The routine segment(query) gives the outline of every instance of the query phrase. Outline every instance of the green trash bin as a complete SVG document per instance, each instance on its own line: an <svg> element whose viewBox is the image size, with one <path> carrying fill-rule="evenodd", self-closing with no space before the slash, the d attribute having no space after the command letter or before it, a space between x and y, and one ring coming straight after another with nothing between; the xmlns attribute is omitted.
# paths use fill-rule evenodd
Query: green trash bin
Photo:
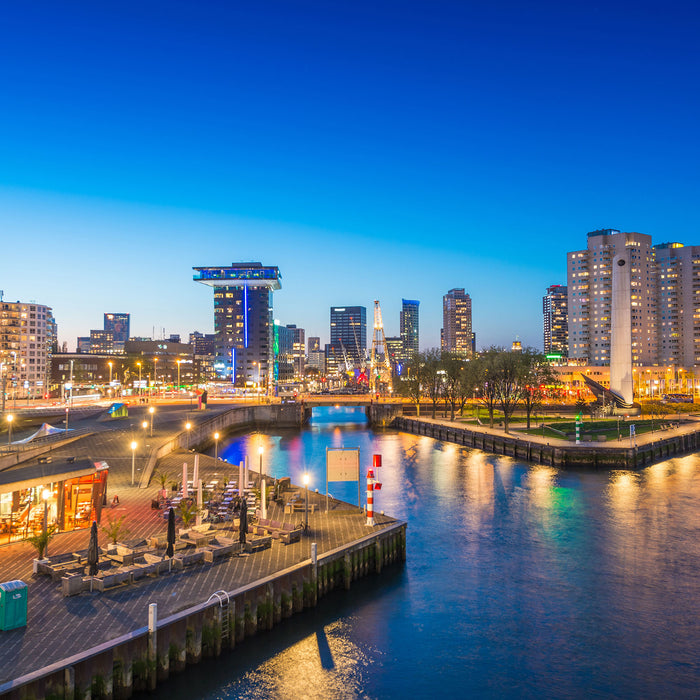
<svg viewBox="0 0 700 700"><path fill-rule="evenodd" d="M0 584L0 630L5 631L21 627L26 626L27 622L27 584L20 580L15 580Z"/></svg>

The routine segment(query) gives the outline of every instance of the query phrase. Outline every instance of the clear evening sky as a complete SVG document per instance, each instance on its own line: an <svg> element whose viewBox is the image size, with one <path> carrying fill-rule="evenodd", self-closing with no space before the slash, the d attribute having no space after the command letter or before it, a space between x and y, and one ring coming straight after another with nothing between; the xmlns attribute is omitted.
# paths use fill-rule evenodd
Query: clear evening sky
<svg viewBox="0 0 700 700"><path fill-rule="evenodd" d="M275 317L328 341L330 305L367 305L369 323L374 299L381 301L387 335L397 335L401 297L421 300L421 347L439 346L442 294L458 286L471 293L477 345L508 344L515 338L541 348L541 298L548 284L566 283L565 251L585 247L585 233L601 226L650 233L656 243L671 240L700 245L698 114L700 10L695 2L356 1L218 2L52 2L5 2L0 19L0 284L7 300L35 301L53 306L61 339L74 351L76 337L102 325L102 312L131 312L133 336L213 331L212 289L192 282L192 267L255 260L280 267L284 288L275 294Z"/></svg>

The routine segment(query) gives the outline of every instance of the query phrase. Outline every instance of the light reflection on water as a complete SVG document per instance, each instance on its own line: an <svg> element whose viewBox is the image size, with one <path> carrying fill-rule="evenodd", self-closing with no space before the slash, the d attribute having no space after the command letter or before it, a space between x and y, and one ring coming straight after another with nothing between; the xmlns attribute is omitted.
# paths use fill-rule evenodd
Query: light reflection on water
<svg viewBox="0 0 700 700"><path fill-rule="evenodd" d="M639 472L562 472L419 437L391 432L374 433L361 424L338 427L328 420L300 433L252 434L235 439L222 453L234 464L247 452L257 458L257 447L262 443L265 472L300 483L303 471L311 470L313 487L324 490L325 447L360 447L363 471L375 452L383 455L377 508L409 522L406 566L386 577L364 579L349 592L326 597L319 607L245 643L233 653L193 669L158 693L163 697L255 698L432 698L437 694L458 697L698 697L700 638L698 584L700 572L700 461L696 455L671 460ZM357 502L357 484L331 484L332 495Z"/></svg>

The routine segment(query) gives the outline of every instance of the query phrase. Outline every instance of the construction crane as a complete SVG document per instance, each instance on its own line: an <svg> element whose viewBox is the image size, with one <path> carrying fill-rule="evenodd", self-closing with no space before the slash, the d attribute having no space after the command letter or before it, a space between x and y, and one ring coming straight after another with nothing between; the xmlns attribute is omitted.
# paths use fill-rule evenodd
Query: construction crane
<svg viewBox="0 0 700 700"><path fill-rule="evenodd" d="M341 339L339 339L340 344L344 360L346 374L354 374L353 369L351 364L345 347Z"/></svg>
<svg viewBox="0 0 700 700"><path fill-rule="evenodd" d="M382 316L379 301L375 299L374 304L374 321L370 360L370 388L373 393L377 393L381 384L386 385L391 392L391 381L392 371L383 326Z"/></svg>

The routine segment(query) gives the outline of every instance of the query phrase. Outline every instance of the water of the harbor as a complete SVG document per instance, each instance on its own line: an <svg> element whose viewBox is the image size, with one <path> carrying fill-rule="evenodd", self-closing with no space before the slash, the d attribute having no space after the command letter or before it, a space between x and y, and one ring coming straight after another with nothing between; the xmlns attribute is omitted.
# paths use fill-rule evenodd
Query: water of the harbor
<svg viewBox="0 0 700 700"><path fill-rule="evenodd" d="M273 630L244 641L232 652L191 668L159 689L158 698L387 698L482 697L571 698L600 697L639 698L700 697L700 457L677 458L638 472L562 472L407 434L369 431L360 412L327 408L306 431L239 436L221 452L234 465L247 453L256 462L262 445L264 471L275 477L290 476L297 485L308 470L312 487L324 492L326 447L359 448L364 473L375 452L384 458L379 477L383 484L375 507L409 523L406 565L356 583L350 592L337 592L322 600L319 607L288 619ZM330 484L333 496L357 503L357 484Z"/></svg>

